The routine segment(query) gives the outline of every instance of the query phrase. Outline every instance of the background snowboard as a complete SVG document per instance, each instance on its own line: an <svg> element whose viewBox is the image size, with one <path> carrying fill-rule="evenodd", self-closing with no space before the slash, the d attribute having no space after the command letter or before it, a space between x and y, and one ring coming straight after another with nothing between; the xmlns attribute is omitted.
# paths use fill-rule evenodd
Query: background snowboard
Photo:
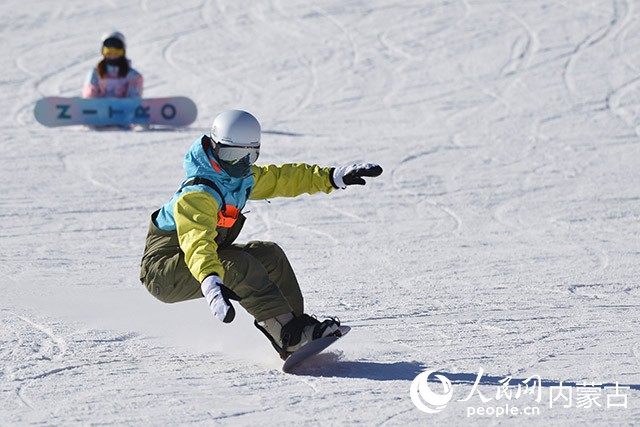
<svg viewBox="0 0 640 427"><path fill-rule="evenodd" d="M35 105L34 114L37 121L45 126L52 127L74 125L107 126L111 125L126 126L133 124L146 125L185 126L194 122L197 116L197 108L194 102L188 98L184 97L149 98L145 99L135 98L94 98L88 99L77 97L48 97L40 100Z"/></svg>
<svg viewBox="0 0 640 427"><path fill-rule="evenodd" d="M290 372L301 363L310 357L321 352L348 333L352 329L348 326L341 326L339 327L341 334L340 336L329 336L315 340L305 345L300 349L291 354L286 360L282 368L283 372L289 373Z"/></svg>

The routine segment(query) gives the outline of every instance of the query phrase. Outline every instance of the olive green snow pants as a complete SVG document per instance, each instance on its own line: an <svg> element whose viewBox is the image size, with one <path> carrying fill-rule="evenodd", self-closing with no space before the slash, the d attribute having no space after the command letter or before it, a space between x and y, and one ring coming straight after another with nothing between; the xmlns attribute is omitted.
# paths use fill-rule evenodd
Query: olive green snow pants
<svg viewBox="0 0 640 427"><path fill-rule="evenodd" d="M277 244L270 242L252 241L246 244L233 244L218 250L218 256L225 270L224 286L232 291L242 307L259 322L291 311L298 317L303 314L303 298L294 272L283 250ZM160 230L151 220L141 265L140 279L150 293L162 302L173 303L203 297L199 283L190 272L184 260L184 254L179 246L177 233Z"/></svg>

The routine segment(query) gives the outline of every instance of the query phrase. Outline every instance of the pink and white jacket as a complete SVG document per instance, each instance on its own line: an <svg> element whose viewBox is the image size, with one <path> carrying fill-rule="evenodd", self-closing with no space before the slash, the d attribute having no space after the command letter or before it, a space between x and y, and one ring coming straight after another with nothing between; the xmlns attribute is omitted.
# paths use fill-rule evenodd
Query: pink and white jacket
<svg viewBox="0 0 640 427"><path fill-rule="evenodd" d="M91 72L90 72L84 84L82 98L101 98L105 97L128 98L141 98L143 94L143 76L133 68L129 68L128 74L124 77L119 77L119 66L107 65L107 76L101 79L95 66Z"/></svg>

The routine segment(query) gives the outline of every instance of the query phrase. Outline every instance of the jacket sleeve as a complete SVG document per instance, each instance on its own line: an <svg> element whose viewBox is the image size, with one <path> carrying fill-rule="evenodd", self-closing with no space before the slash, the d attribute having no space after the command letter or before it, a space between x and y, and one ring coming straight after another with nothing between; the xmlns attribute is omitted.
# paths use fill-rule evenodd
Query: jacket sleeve
<svg viewBox="0 0 640 427"><path fill-rule="evenodd" d="M224 270L217 253L218 246L215 240L217 233L216 229L217 223L218 203L214 197L203 191L192 191L184 194L177 200L174 206L174 215L180 247L185 255L185 261L192 275L201 283L208 275L216 274L223 279Z"/></svg>
<svg viewBox="0 0 640 427"><path fill-rule="evenodd" d="M84 83L82 97L85 98L92 98L103 97L105 93L101 93L99 84L99 80L96 68L94 68L88 75Z"/></svg>
<svg viewBox="0 0 640 427"><path fill-rule="evenodd" d="M250 199L262 199L274 197L294 197L305 193L312 194L319 192L329 193L335 189L331 182L331 175L333 168L324 168L314 165L300 163L296 164L285 164L278 166L274 165L258 166L254 165L252 171L254 175L255 184Z"/></svg>
<svg viewBox="0 0 640 427"><path fill-rule="evenodd" d="M127 77L128 83L128 87L126 97L133 98L142 98L143 94L143 75L134 70L130 70L130 71Z"/></svg>

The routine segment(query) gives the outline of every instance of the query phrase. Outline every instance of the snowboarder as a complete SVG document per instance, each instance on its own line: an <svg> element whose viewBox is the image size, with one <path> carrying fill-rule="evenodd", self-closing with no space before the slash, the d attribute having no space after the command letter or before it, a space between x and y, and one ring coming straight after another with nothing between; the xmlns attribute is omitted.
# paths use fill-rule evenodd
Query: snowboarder
<svg viewBox="0 0 640 427"><path fill-rule="evenodd" d="M141 98L143 93L143 76L130 65L130 61L126 56L126 41L123 34L118 31L106 34L102 37L102 60L90 72L85 82L83 89L83 98Z"/></svg>
<svg viewBox="0 0 640 427"><path fill-rule="evenodd" d="M283 359L312 340L338 333L339 321L333 317L320 321L304 312L303 297L294 272L283 250L274 242L254 241L243 244L233 244L246 218L241 212L248 199L264 199L276 197L294 197L305 193L330 192L356 184L365 185L364 177L375 177L383 172L378 164L360 163L333 168L325 168L310 164L256 165L261 143L261 128L257 119L248 112L228 109L214 119L210 134L199 137L185 156L184 163L186 178L171 199L152 215L141 265L140 279L152 295L163 302L170 303L205 297L215 317L225 323L231 322L236 314L231 300L237 300L255 319L254 325L265 334Z"/></svg>

